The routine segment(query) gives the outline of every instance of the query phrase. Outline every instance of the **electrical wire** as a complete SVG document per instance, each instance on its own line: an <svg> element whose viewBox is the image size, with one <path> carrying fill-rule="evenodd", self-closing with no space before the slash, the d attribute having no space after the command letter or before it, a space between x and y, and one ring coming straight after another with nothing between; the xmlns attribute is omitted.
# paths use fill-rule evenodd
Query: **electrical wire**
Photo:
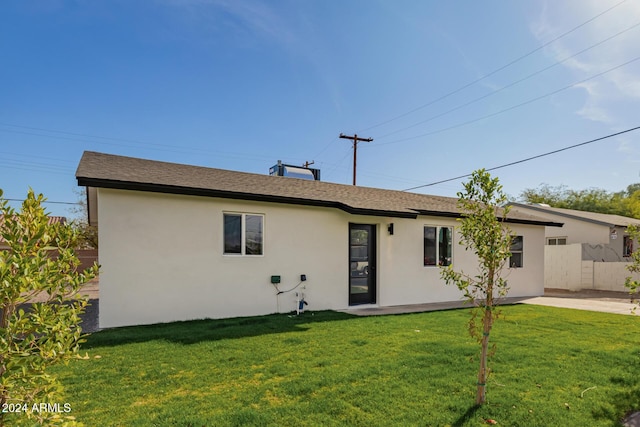
<svg viewBox="0 0 640 427"><path fill-rule="evenodd" d="M26 165L18 165L4 164L0 163L0 166L2 166L2 169L6 169L23 170L32 172L36 172L48 174L69 175L69 172L58 171L54 170L44 170L41 168L33 168Z"/></svg>
<svg viewBox="0 0 640 427"><path fill-rule="evenodd" d="M487 171L491 171L522 163L568 150L593 143L624 134L638 130L640 126L632 128L587 141L562 148L534 156L486 169ZM440 184L468 177L472 175L472 173L465 174L455 177L405 189L400 191L410 191L426 187ZM80 205L80 202L73 202L51 201L47 200L42 202L44 203L74 205ZM278 294L289 292L297 288L302 282L301 282L290 290L285 291L281 291L274 285L278 291ZM8 198L4 198L8 201L22 202L22 199Z"/></svg>
<svg viewBox="0 0 640 427"><path fill-rule="evenodd" d="M75 205L81 205L84 203L78 202L69 202L55 201L43 200L42 203L56 204ZM25 199L5 198L4 199L4 200L18 202L23 202L24 200Z"/></svg>
<svg viewBox="0 0 640 427"><path fill-rule="evenodd" d="M4 122L0 122L0 125L13 127L28 130L61 134L70 136L74 138L25 132L20 132L13 130L0 129L0 131L7 132L21 133L31 135L75 141L87 141L76 137L83 138L100 139L106 141L114 141L110 143L97 141L91 141L91 142L107 144L119 146L129 147L130 145L114 143L121 142L145 146L163 151L211 153L211 151L188 148L165 144L150 143L132 139L112 137L44 128L40 127L17 125ZM382 125L406 116L453 95L493 75L528 57L570 34L623 4L627 0L622 0L596 15L534 49L526 53L469 83L436 99L411 110L410 111L364 129L362 132ZM246 159L246 155L241 153L229 153L216 151L215 154L222 153L233 156L241 156ZM319 154L324 153L338 138L334 138L328 145L323 148ZM343 158L331 172L335 172L340 166L344 160ZM13 169L31 170L23 167L9 167ZM267 158L260 155L260 160ZM254 154L253 157L257 159L259 157ZM425 135L420 135L413 138L416 138Z"/></svg>
<svg viewBox="0 0 640 427"><path fill-rule="evenodd" d="M303 282L304 281L300 281L297 285L290 289L289 290L281 291L278 288L274 283L274 285L278 291L277 296L281 294L290 292L294 290L300 286Z"/></svg>
<svg viewBox="0 0 640 427"><path fill-rule="evenodd" d="M165 144L150 143L126 139L75 133L71 132L47 129L28 126L17 125L0 122L0 125L35 130L42 132L47 132L64 134L71 136L51 135L31 132L8 129L0 129L1 132L38 136L40 137L64 140L129 148L134 144L150 149L158 151L178 153L209 154L224 157L260 160L269 159L273 158L269 155L261 155L214 150L208 150ZM115 142L97 141L82 138L96 138L106 140L130 142L128 144ZM75 136L81 137L80 138L70 137Z"/></svg>
<svg viewBox="0 0 640 427"><path fill-rule="evenodd" d="M337 171L339 169L345 169L343 168L342 167L342 163L351 155L352 151L348 150L338 163L331 169L329 170L324 174L325 178L327 178Z"/></svg>
<svg viewBox="0 0 640 427"><path fill-rule="evenodd" d="M60 133L90 138L98 138L117 141L130 141L135 144L140 144L148 147L147 148L158 151L178 153L212 154L221 157L250 159L262 161L266 159L274 160L271 155L259 155L248 153L233 152L214 150L208 150L163 144L148 143L132 140L90 135L35 127L9 124L0 122L1 126L9 126L30 129L46 132ZM0 132L12 133L37 136L46 138L59 139L77 142L82 142L121 147L130 148L132 144L127 144L114 142L94 141L84 139L80 139L68 136L52 135L8 129L0 129ZM332 143L338 139L336 136L318 155L326 151ZM333 165L331 163L323 162L329 165ZM292 163L298 163L298 161L292 161Z"/></svg>
<svg viewBox="0 0 640 427"><path fill-rule="evenodd" d="M640 126L629 129L584 142L559 149L523 159L498 166L486 169L486 171L491 171L522 163L568 150L600 141L634 131L640 129ZM472 172L467 174L435 182L414 187L402 190L403 191L411 191L417 189L435 185L452 181L468 177L472 175Z"/></svg>
<svg viewBox="0 0 640 427"><path fill-rule="evenodd" d="M448 110L415 123L384 135L376 137L376 141L428 122L446 115L494 95L529 79L574 58L579 55L603 44L639 26L640 26L640 22L639 22L631 26L588 47L583 49L552 64L528 75L509 84L465 103L459 105Z"/></svg>
<svg viewBox="0 0 640 427"><path fill-rule="evenodd" d="M471 82L464 85L435 99L417 107L407 112L361 130L357 133L365 132L404 117L434 104L462 91L487 78L492 76L505 69L541 50L564 37L570 34L607 13L612 10L623 4L627 0L623 0L600 13L586 21L547 42L531 51L484 75Z"/></svg>
<svg viewBox="0 0 640 427"><path fill-rule="evenodd" d="M454 125L422 134L404 138L388 142L367 145L367 147L378 147L386 145L401 143L406 141L436 134L462 127L485 119L490 118L546 98L557 94L566 90L577 86L628 65L639 60L640 60L640 55L626 62L582 80L556 90L509 107L502 110Z"/></svg>
<svg viewBox="0 0 640 427"><path fill-rule="evenodd" d="M627 0L623 0L609 8L527 53L467 84L434 100L415 108L408 112L362 130L364 131L375 128L410 114L451 96L503 70L535 53L577 30L623 4ZM211 152L206 150L193 149L166 144L149 143L132 139L120 138L50 129L40 127L17 125L0 121L0 125L45 132L57 133L74 137L99 139L110 141L121 141L127 143L145 146L163 151L183 152L187 151L202 152ZM409 126L376 138L381 139L424 123L428 122L479 101L528 79L568 60L588 50L598 46L640 25L638 23L566 58L488 94ZM573 85L486 116L443 129L428 133L385 143L371 144L377 146L391 144L430 135L473 123L530 103L587 81L587 79ZM0 129L0 131L26 134L75 141L87 141L82 139L25 132L4 129ZM345 155L329 173L335 172L341 165L346 157ZM127 147L130 145L95 141L91 142ZM319 154L323 153L338 139L335 138L321 150ZM17 166L4 166L11 169L35 170L15 165ZM224 154L246 157L243 153L226 153ZM49 173L61 173L50 169ZM599 77L604 72L590 78ZM36 170L43 172L42 168ZM605 72L613 71L615 68Z"/></svg>

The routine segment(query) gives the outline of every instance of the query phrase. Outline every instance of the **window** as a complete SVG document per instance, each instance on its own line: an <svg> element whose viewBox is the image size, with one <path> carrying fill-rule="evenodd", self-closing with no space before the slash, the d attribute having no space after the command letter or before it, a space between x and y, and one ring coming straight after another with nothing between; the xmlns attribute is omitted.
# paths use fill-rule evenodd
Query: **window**
<svg viewBox="0 0 640 427"><path fill-rule="evenodd" d="M224 254L239 255L263 255L263 229L264 215L246 214L224 213Z"/></svg>
<svg viewBox="0 0 640 427"><path fill-rule="evenodd" d="M623 256L625 257L629 257L632 255L633 251L633 239L629 236L624 236L623 239Z"/></svg>
<svg viewBox="0 0 640 427"><path fill-rule="evenodd" d="M565 237L553 237L551 238L547 238L547 245L566 245L567 243L567 238Z"/></svg>
<svg viewBox="0 0 640 427"><path fill-rule="evenodd" d="M510 250L511 256L509 262L509 266L512 268L523 268L523 236L514 236L511 242Z"/></svg>
<svg viewBox="0 0 640 427"><path fill-rule="evenodd" d="M453 227L424 226L424 266L449 266L452 262L452 237Z"/></svg>

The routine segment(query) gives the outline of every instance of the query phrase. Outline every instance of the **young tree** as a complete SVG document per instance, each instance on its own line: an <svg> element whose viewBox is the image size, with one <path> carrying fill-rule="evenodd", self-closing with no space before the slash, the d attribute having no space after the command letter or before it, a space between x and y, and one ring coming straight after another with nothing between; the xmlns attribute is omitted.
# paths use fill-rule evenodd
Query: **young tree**
<svg viewBox="0 0 640 427"><path fill-rule="evenodd" d="M461 238L459 243L475 253L479 262L478 271L471 275L455 271L451 265L441 270L441 276L448 285L454 284L463 292L465 297L474 307L469 325L469 333L481 344L481 353L477 384L476 404L480 405L486 403L486 384L489 372L487 362L489 351L489 337L494 321L499 316L495 308L500 298L506 295L508 289L506 280L501 277L501 273L511 254L510 249L512 234L504 224L509 207L501 208L507 199L497 178L492 178L489 173L482 169L474 172L469 182L464 183L464 191L458 193L458 205L462 215L459 230Z"/></svg>
<svg viewBox="0 0 640 427"><path fill-rule="evenodd" d="M48 373L47 368L54 364L67 361L76 355L81 341L80 315L88 302L77 295L80 286L96 276L98 269L97 265L83 272L76 271L80 263L74 252L77 246L78 232L67 224L49 224L47 215L41 205L44 200L42 194L36 196L31 189L18 212L9 206L0 189L0 214L4 215L0 226L0 234L9 248L0 252L0 409L4 404L12 405L13 413L0 412L0 424L26 422L31 425L35 422L42 424L71 423L63 414L38 410L40 403L61 403L59 397L60 385L55 377ZM37 295L40 302L33 302Z"/></svg>

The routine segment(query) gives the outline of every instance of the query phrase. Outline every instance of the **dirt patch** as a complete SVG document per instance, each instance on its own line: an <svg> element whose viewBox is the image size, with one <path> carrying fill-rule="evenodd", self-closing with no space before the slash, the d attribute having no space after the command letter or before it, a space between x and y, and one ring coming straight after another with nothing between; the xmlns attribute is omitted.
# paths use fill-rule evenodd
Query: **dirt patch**
<svg viewBox="0 0 640 427"><path fill-rule="evenodd" d="M89 299L99 299L99 278L95 278L82 286L79 291L78 294L83 297L87 297ZM46 292L41 292L29 300L30 303L37 302L45 302L50 298Z"/></svg>

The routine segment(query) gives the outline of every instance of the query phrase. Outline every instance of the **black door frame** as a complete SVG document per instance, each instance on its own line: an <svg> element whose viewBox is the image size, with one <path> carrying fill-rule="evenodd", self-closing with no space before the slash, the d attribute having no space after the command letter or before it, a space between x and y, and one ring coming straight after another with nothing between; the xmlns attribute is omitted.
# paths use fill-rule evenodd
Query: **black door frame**
<svg viewBox="0 0 640 427"><path fill-rule="evenodd" d="M349 301L349 305L375 304L377 300L377 285L376 281L377 273L377 264L376 260L377 244L377 226L374 224L369 224L349 223L349 259L348 270L349 278L348 283ZM368 232L368 236L366 248L366 271L363 269L353 268L352 264L356 261L353 252L353 246L351 240L352 230L364 230ZM366 284L367 292L359 293L352 293L352 287L356 281Z"/></svg>

